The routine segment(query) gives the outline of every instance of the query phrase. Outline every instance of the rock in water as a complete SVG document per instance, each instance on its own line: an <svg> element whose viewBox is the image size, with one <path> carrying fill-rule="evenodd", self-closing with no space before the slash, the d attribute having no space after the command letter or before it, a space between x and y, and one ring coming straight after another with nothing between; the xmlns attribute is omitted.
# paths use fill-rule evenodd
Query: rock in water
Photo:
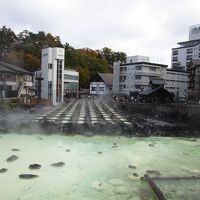
<svg viewBox="0 0 200 200"><path fill-rule="evenodd" d="M132 165L129 165L128 168L132 169L136 169L136 167Z"/></svg>
<svg viewBox="0 0 200 200"><path fill-rule="evenodd" d="M51 164L51 166L56 167L61 167L65 165L65 163L63 162L59 162Z"/></svg>
<svg viewBox="0 0 200 200"><path fill-rule="evenodd" d="M102 154L104 152L99 152L101 151L97 152L98 154Z"/></svg>
<svg viewBox="0 0 200 200"><path fill-rule="evenodd" d="M30 164L29 167L31 169L40 169L41 167L41 165L37 164Z"/></svg>
<svg viewBox="0 0 200 200"><path fill-rule="evenodd" d="M13 148L12 151L21 151L19 149L15 148Z"/></svg>
<svg viewBox="0 0 200 200"><path fill-rule="evenodd" d="M146 172L149 176L150 175L160 176L161 174L159 171L155 170L146 170Z"/></svg>
<svg viewBox="0 0 200 200"><path fill-rule="evenodd" d="M149 144L150 147L154 147L154 144Z"/></svg>
<svg viewBox="0 0 200 200"><path fill-rule="evenodd" d="M133 176L138 177L139 175L137 173L133 173Z"/></svg>
<svg viewBox="0 0 200 200"><path fill-rule="evenodd" d="M24 179L31 179L39 177L38 175L30 174L21 174L20 173L19 178Z"/></svg>
<svg viewBox="0 0 200 200"><path fill-rule="evenodd" d="M70 149L66 149L66 152L70 152Z"/></svg>
<svg viewBox="0 0 200 200"><path fill-rule="evenodd" d="M11 162L17 160L19 158L15 155L10 156L8 159L7 157L7 162Z"/></svg>
<svg viewBox="0 0 200 200"><path fill-rule="evenodd" d="M0 173L4 173L7 172L8 169L6 168L1 168L0 171Z"/></svg>

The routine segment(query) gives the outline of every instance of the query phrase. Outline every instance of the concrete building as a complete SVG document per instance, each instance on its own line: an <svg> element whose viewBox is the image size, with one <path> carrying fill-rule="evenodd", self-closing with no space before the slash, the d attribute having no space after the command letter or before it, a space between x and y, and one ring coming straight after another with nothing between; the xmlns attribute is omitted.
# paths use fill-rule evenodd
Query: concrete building
<svg viewBox="0 0 200 200"><path fill-rule="evenodd" d="M150 58L145 56L133 56L131 57L127 57L127 63L114 63L113 76L113 94L117 95L118 94L122 94L129 95L131 91L132 92L137 91L139 92L148 87L149 87L149 83L152 78L165 78L165 73L167 66L167 65L155 63L150 62Z"/></svg>
<svg viewBox="0 0 200 200"><path fill-rule="evenodd" d="M189 68L189 88L188 86L189 92L189 99L191 100L195 100L193 101L198 102L200 99L200 59L195 59L197 60L194 60L190 63Z"/></svg>
<svg viewBox="0 0 200 200"><path fill-rule="evenodd" d="M189 81L188 76L189 75L188 72L172 69L166 69L166 73L165 78L166 81L165 88L166 89L170 92L173 93L175 98L182 97L182 96L186 97L188 92L188 85Z"/></svg>
<svg viewBox="0 0 200 200"><path fill-rule="evenodd" d="M76 70L72 69L65 69L64 72L64 96L67 97L78 97L79 85L79 74Z"/></svg>
<svg viewBox="0 0 200 200"><path fill-rule="evenodd" d="M90 85L90 94L95 95L108 95L112 93L113 76L113 74L107 73L98 73L98 75L95 81L91 82Z"/></svg>
<svg viewBox="0 0 200 200"><path fill-rule="evenodd" d="M57 48L50 48L42 49L41 68L41 70L36 72L35 75L36 77L40 76L43 78L41 86L41 98L45 99L49 99L52 103L54 105L56 105L63 102L64 96L65 96L67 92L72 92L78 91L78 87L79 77L78 73L74 70L64 70L64 59L65 53L64 48L59 48L55 47Z"/></svg>
<svg viewBox="0 0 200 200"><path fill-rule="evenodd" d="M200 25L194 25L189 27L189 39L188 41L180 42L178 43L179 47L173 48L172 49L171 61L171 65L173 69L182 69L186 70L187 69L189 64L192 59L196 59L200 58Z"/></svg>
<svg viewBox="0 0 200 200"><path fill-rule="evenodd" d="M4 62L0 62L0 97L2 98L13 97L17 97L24 96L28 94L32 88L32 79L33 73L30 72L22 68L15 65L12 65Z"/></svg>

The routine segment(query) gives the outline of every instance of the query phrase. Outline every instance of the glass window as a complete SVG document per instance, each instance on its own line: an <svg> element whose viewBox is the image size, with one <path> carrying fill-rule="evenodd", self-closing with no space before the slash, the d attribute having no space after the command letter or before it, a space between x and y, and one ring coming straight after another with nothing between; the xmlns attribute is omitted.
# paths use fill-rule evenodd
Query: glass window
<svg viewBox="0 0 200 200"><path fill-rule="evenodd" d="M142 66L135 66L135 69L138 70L142 70Z"/></svg>
<svg viewBox="0 0 200 200"><path fill-rule="evenodd" d="M104 91L104 87L99 87L99 91Z"/></svg>
<svg viewBox="0 0 200 200"><path fill-rule="evenodd" d="M141 75L135 75L135 79L141 79Z"/></svg>
<svg viewBox="0 0 200 200"><path fill-rule="evenodd" d="M64 74L64 79L74 80L78 80L78 76L76 76Z"/></svg>
<svg viewBox="0 0 200 200"><path fill-rule="evenodd" d="M193 49L192 48L188 48L190 49L187 49L187 53L193 53Z"/></svg>
<svg viewBox="0 0 200 200"><path fill-rule="evenodd" d="M52 69L52 64L48 64L48 69Z"/></svg>
<svg viewBox="0 0 200 200"><path fill-rule="evenodd" d="M188 55L186 58L187 60L191 60L192 59L192 55Z"/></svg>
<svg viewBox="0 0 200 200"><path fill-rule="evenodd" d="M98 89L96 87L92 87L91 89L92 91L96 91Z"/></svg>
<svg viewBox="0 0 200 200"><path fill-rule="evenodd" d="M156 68L154 67L149 67L150 71L156 71Z"/></svg>
<svg viewBox="0 0 200 200"><path fill-rule="evenodd" d="M172 61L173 60L174 61L178 61L178 57L173 57Z"/></svg>
<svg viewBox="0 0 200 200"><path fill-rule="evenodd" d="M178 50L174 50L172 54L173 55L178 55Z"/></svg>

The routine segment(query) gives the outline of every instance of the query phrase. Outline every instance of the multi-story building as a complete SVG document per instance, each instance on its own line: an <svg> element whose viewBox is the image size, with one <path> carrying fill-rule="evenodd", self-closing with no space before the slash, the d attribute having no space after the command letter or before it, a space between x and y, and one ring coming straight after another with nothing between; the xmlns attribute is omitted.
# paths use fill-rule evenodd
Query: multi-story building
<svg viewBox="0 0 200 200"><path fill-rule="evenodd" d="M170 92L173 93L175 98L181 97L182 96L186 97L188 92L188 85L189 81L188 76L188 72L184 71L177 70L173 69L166 69L165 82L166 80L165 89L166 89Z"/></svg>
<svg viewBox="0 0 200 200"><path fill-rule="evenodd" d="M189 68L189 85L188 90L189 88L189 99L193 100L197 101L196 102L200 100L200 59L195 59L197 60L194 60L190 63Z"/></svg>
<svg viewBox="0 0 200 200"><path fill-rule="evenodd" d="M179 47L175 48L172 48L171 63L173 69L182 69L187 70L189 64L192 59L196 59L200 58L200 25L194 25L189 27L189 39L188 41L180 42L178 43Z"/></svg>
<svg viewBox="0 0 200 200"><path fill-rule="evenodd" d="M6 98L7 97L19 97L27 94L32 87L32 78L33 74L30 72L22 68L15 65L12 65L4 62L0 62L0 97Z"/></svg>
<svg viewBox="0 0 200 200"><path fill-rule="evenodd" d="M149 83L152 78L165 78L165 73L167 66L167 65L155 63L150 62L150 58L145 56L131 56L133 57L128 57L127 62L128 63L114 63L113 82L113 93L116 94L124 94L129 95L131 91L132 92L137 91L141 91L146 88L149 87Z"/></svg>
<svg viewBox="0 0 200 200"><path fill-rule="evenodd" d="M79 85L79 74L76 70L72 69L65 69L64 72L64 96L67 97L78 97Z"/></svg>
<svg viewBox="0 0 200 200"><path fill-rule="evenodd" d="M108 95L112 93L113 76L113 74L107 73L98 73L98 75L96 79L95 81L94 79L94 81L90 83L90 94L95 95Z"/></svg>
<svg viewBox="0 0 200 200"><path fill-rule="evenodd" d="M64 54L65 56L64 48L47 48L42 50L41 69L41 70L36 72L35 75L36 77L39 76L43 78L41 86L41 98L45 99L49 99L52 103L54 105L56 105L62 102L63 102L64 97L68 92L72 92L74 93L78 92L79 73L74 70L64 70Z"/></svg>

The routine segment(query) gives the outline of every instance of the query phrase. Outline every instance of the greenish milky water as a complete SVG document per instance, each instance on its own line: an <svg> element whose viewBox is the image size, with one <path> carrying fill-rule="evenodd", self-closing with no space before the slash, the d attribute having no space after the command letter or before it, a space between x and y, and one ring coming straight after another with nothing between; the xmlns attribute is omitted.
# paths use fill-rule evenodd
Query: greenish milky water
<svg viewBox="0 0 200 200"><path fill-rule="evenodd" d="M86 137L80 136L70 136L52 135L48 136L36 134L30 135L22 135L14 134L0 135L0 168L6 168L9 170L5 173L0 173L0 200L85 200L103 200L107 199L126 200L153 199L144 182L140 182L140 178L146 173L146 170L156 170L160 172L162 176L200 176L200 139L194 142L176 138L162 138L158 137L138 138L133 138L101 136ZM29 180L19 179L18 174L29 173L39 175L39 177L34 179ZM35 163L43 165L39 170L30 170L28 166ZM20 158L10 163L5 160L12 155L16 155ZM50 166L56 162L65 162L65 166L58 168ZM20 152L13 152L12 148L19 148ZM135 169L127 167L130 165L136 166ZM133 176L133 173L138 173L138 177ZM178 190L185 190L184 186ZM70 148L70 153L65 150Z"/></svg>

